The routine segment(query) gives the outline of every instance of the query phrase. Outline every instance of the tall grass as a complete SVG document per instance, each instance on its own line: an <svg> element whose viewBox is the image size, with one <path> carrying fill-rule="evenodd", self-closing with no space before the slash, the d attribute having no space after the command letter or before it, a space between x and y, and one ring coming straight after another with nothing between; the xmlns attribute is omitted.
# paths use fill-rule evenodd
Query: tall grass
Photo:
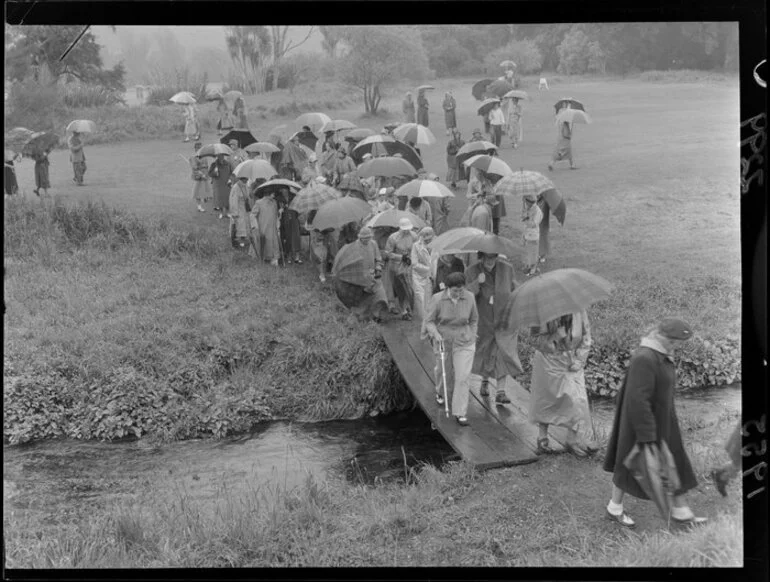
<svg viewBox="0 0 770 582"><path fill-rule="evenodd" d="M68 84L61 88L60 92L64 105L70 108L74 108L97 107L119 105L126 105L125 101L121 93L98 86L92 86L76 84Z"/></svg>

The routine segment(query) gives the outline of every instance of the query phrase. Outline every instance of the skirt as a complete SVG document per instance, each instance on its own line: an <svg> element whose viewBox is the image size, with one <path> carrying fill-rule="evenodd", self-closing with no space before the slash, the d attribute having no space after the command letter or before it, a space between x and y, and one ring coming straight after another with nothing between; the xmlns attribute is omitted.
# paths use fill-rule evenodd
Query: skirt
<svg viewBox="0 0 770 582"><path fill-rule="evenodd" d="M34 169L34 174L35 178L36 188L50 189L49 169L46 164L37 164L36 162Z"/></svg>
<svg viewBox="0 0 770 582"><path fill-rule="evenodd" d="M212 189L210 181L206 179L202 180L193 180L192 198L201 202L206 202L212 198Z"/></svg>

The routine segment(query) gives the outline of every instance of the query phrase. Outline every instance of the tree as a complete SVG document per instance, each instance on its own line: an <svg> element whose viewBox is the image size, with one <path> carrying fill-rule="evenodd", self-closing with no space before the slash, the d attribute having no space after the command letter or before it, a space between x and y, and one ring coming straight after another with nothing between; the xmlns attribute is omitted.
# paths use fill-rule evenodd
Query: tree
<svg viewBox="0 0 770 582"><path fill-rule="evenodd" d="M268 29L263 26L230 26L225 28L228 53L244 83L251 92L262 92L265 86L266 72L265 64L272 51L272 42Z"/></svg>
<svg viewBox="0 0 770 582"><path fill-rule="evenodd" d="M104 69L100 51L100 45L96 43L95 36L87 30L64 59L59 60L83 30L82 26L62 26L26 25L14 27L10 35L6 31L6 44L10 40L11 47L6 56L6 77L20 81L36 74L43 65L48 69L54 82L75 78L84 83L101 85L109 89L125 91L124 83L125 71L121 63L110 69Z"/></svg>
<svg viewBox="0 0 770 582"><path fill-rule="evenodd" d="M427 59L419 33L414 27L348 26L342 39L349 47L347 54L339 61L340 77L347 83L361 89L367 113L376 114L387 85L400 78L418 78L428 73Z"/></svg>
<svg viewBox="0 0 770 582"><path fill-rule="evenodd" d="M278 81L280 77L280 68L282 61L287 53L295 49L305 43L310 38L315 28L311 26L304 39L296 43L288 39L289 26L270 26L270 34L272 41L273 75L272 76L273 82L269 89L277 88Z"/></svg>
<svg viewBox="0 0 770 582"><path fill-rule="evenodd" d="M528 73L540 71L543 61L543 57L533 40L520 40L510 42L506 45L489 53L484 61L486 66L491 70L500 70L499 64L504 60L511 60L517 64L517 73Z"/></svg>
<svg viewBox="0 0 770 582"><path fill-rule="evenodd" d="M329 57L336 57L337 48L342 38L343 28L338 26L318 26L319 30L322 35L322 47L323 49Z"/></svg>

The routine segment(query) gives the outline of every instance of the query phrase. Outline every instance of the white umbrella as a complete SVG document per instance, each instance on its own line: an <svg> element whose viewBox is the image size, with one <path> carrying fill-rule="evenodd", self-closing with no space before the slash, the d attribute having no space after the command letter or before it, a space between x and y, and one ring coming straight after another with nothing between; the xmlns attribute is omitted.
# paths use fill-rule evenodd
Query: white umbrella
<svg viewBox="0 0 770 582"><path fill-rule="evenodd" d="M265 160L251 159L242 162L235 167L234 172L237 178L247 178L250 183L257 179L263 179L268 180L277 174L275 168Z"/></svg>
<svg viewBox="0 0 770 582"><path fill-rule="evenodd" d="M401 141L424 145L430 145L436 143L436 138L428 128L422 125L415 123L407 123L401 125L394 129L393 135Z"/></svg>
<svg viewBox="0 0 770 582"><path fill-rule="evenodd" d="M67 132L78 133L90 133L96 131L96 125L93 121L87 120L75 120L68 125L66 129Z"/></svg>
<svg viewBox="0 0 770 582"><path fill-rule="evenodd" d="M184 91L176 94L169 99L169 101L179 104L193 104L198 102L190 92Z"/></svg>
<svg viewBox="0 0 770 582"><path fill-rule="evenodd" d="M299 126L308 126L315 133L319 133L322 127L331 121L332 121L330 117L323 113L312 112L308 113L305 113L299 116L295 119L295 123Z"/></svg>
<svg viewBox="0 0 770 582"><path fill-rule="evenodd" d="M433 179L417 179L411 181L397 189L394 196L406 196L410 198L417 197L425 198L430 197L437 197L441 198L448 197L454 197L454 194L444 185Z"/></svg>

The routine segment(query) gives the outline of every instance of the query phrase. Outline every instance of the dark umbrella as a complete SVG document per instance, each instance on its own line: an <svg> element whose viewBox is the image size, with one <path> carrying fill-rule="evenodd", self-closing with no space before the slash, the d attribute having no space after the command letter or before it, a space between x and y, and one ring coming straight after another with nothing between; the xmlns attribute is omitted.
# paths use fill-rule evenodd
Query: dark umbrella
<svg viewBox="0 0 770 582"><path fill-rule="evenodd" d="M374 156L382 155L393 156L399 154L417 170L423 168L423 164L419 155L412 147L405 143L393 140L395 141L388 141L361 143L352 150L351 157L357 165L363 163L363 156L368 153Z"/></svg>
<svg viewBox="0 0 770 582"><path fill-rule="evenodd" d="M279 178L278 178L267 181L256 188L255 193L257 198L261 198L275 190L279 190L283 188L287 188L291 191L297 192L302 189L301 185L293 181Z"/></svg>
<svg viewBox="0 0 770 582"><path fill-rule="evenodd" d="M666 443L662 440L660 449L656 443L635 444L625 459L623 463L643 490L655 503L663 519L669 524L673 502L673 493L681 486L673 456L670 452Z"/></svg>
<svg viewBox="0 0 770 582"><path fill-rule="evenodd" d="M259 141L253 136L249 130L243 129L235 129L230 131L224 136L220 140L221 143L229 145L229 141L234 139L234 140L238 141L239 147L243 148Z"/></svg>
<svg viewBox="0 0 770 582"><path fill-rule="evenodd" d="M571 109L577 109L585 112L585 106L580 102L572 98L561 98L554 106L557 114L561 108L565 106Z"/></svg>
<svg viewBox="0 0 770 582"><path fill-rule="evenodd" d="M49 132L38 132L33 134L22 149L22 155L31 157L39 153L41 153L53 148L60 142L59 138L56 134Z"/></svg>
<svg viewBox="0 0 770 582"><path fill-rule="evenodd" d="M486 88L486 95L495 96L501 98L510 91L515 89L515 87L506 81L498 79L489 84Z"/></svg>
<svg viewBox="0 0 770 582"><path fill-rule="evenodd" d="M478 115L482 116L486 115L493 109L495 105L500 103L500 99L495 97L485 99L479 107L477 111Z"/></svg>
<svg viewBox="0 0 770 582"><path fill-rule="evenodd" d="M307 147L312 150L316 150L315 149L318 139L315 134L311 131L300 131L291 136L290 140L295 137L298 139L299 143Z"/></svg>
<svg viewBox="0 0 770 582"><path fill-rule="evenodd" d="M475 83L472 88L472 94L475 99L481 101L487 88L495 79L484 79Z"/></svg>

